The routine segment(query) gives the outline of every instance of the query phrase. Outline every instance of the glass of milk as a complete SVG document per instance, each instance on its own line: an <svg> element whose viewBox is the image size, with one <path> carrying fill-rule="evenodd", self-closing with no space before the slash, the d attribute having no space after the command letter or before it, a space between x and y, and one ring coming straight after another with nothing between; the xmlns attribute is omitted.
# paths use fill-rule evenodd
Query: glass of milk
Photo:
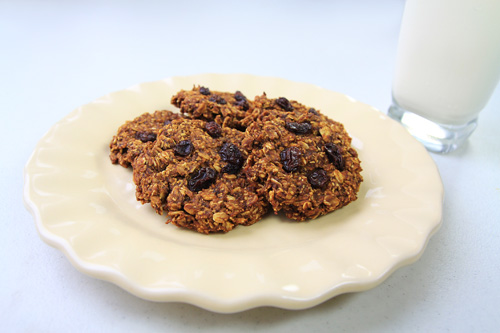
<svg viewBox="0 0 500 333"><path fill-rule="evenodd" d="M393 103L388 112L390 117L399 121L408 129L411 134L424 144L429 151L444 153L454 150L467 140L476 127L479 113L486 105L500 78L500 0L406 0L400 34L393 87Z"/></svg>

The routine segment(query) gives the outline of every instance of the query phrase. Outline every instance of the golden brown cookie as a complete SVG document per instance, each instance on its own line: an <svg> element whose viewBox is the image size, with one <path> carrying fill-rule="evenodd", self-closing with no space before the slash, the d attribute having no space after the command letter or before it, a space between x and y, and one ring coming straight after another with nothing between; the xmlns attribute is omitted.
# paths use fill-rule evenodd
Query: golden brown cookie
<svg viewBox="0 0 500 333"><path fill-rule="evenodd" d="M143 151L145 147L153 144L156 139L158 131L167 123L173 120L181 117L181 115L167 110L163 110L152 113L145 113L137 117L133 121L128 121L119 128L116 135L114 135L110 143L110 159L113 164L119 164L127 168L139 154Z"/></svg>
<svg viewBox="0 0 500 333"><path fill-rule="evenodd" d="M243 148L251 152L244 170L250 180L262 185L263 194L272 206L275 212L283 211L287 217L300 221L316 218L340 208L355 200L362 180L360 163L357 152L351 147L351 139L341 124L327 118L318 111L313 111L297 102L290 102L285 98L269 100L264 96L266 104L256 106L255 112L259 116L246 129Z"/></svg>
<svg viewBox="0 0 500 333"><path fill-rule="evenodd" d="M167 222L202 233L221 232L228 232L238 225L250 225L261 219L268 209L268 204L263 197L257 195L259 185L248 180L242 170L245 165L248 154L240 145L244 137L244 133L230 127L221 127L213 121L209 122L197 119L177 119L161 129L155 143L136 158L133 164L134 174L134 181L137 185L136 196L143 203L149 202L159 215L165 211L170 218Z"/></svg>
<svg viewBox="0 0 500 333"><path fill-rule="evenodd" d="M314 108L306 106L294 100L290 100L285 97L273 98L268 98L265 92L261 96L256 96L253 102L253 108L241 122L244 127L246 127L255 122L260 122L273 119L279 117L292 122L302 122L302 120L309 122L313 121L314 122L331 121L328 117L324 116L320 111ZM297 128L297 131L306 131L307 125L303 125L302 128Z"/></svg>
<svg viewBox="0 0 500 333"><path fill-rule="evenodd" d="M249 100L239 90L234 93L216 91L212 91L206 87L196 86L190 91L182 90L172 97L171 103L180 109L181 113L189 115L190 118L208 120L206 121L214 120L223 127L229 127L244 130L241 124L241 120L246 117L248 113L253 109L253 102Z"/></svg>

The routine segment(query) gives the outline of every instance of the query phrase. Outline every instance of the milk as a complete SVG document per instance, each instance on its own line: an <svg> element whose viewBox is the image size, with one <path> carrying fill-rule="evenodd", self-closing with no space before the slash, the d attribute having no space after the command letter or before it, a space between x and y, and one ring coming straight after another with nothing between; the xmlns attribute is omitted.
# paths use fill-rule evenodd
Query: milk
<svg viewBox="0 0 500 333"><path fill-rule="evenodd" d="M400 33L393 88L393 98L400 107L438 123L454 125L461 125L474 120L487 103L500 77L500 0L407 0Z"/></svg>

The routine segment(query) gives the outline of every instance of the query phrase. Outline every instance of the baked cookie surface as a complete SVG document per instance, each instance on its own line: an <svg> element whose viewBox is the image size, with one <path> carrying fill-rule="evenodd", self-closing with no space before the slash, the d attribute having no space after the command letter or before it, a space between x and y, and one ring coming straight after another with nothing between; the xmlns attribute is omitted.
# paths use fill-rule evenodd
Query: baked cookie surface
<svg viewBox="0 0 500 333"><path fill-rule="evenodd" d="M212 91L206 87L196 86L190 91L182 90L172 97L171 103L179 108L181 113L186 114L195 119L214 120L221 126L242 129L244 129L240 121L247 116L248 112L253 109L253 102L239 91L232 93L228 92Z"/></svg>
<svg viewBox="0 0 500 333"><path fill-rule="evenodd" d="M167 123L175 119L181 118L181 115L167 110L163 110L152 113L145 113L126 123L119 127L116 135L114 135L110 143L110 159L113 164L119 164L124 167L130 166L134 159L148 146L152 145L156 139L158 131Z"/></svg>
<svg viewBox="0 0 500 333"><path fill-rule="evenodd" d="M241 146L245 133L229 127L222 127L215 123L197 119L177 119L160 129L156 142L137 157L133 164L133 178L137 187L136 194L137 199L144 203L149 202L159 215L165 213L171 218L166 222L202 233L221 232L228 232L238 225L249 225L259 221L268 210L268 204L263 197L258 196L259 184L249 181L242 171L248 154Z"/></svg>
<svg viewBox="0 0 500 333"><path fill-rule="evenodd" d="M271 120L278 118L287 119L287 122L291 123L287 126L296 126L293 123L306 123L330 121L332 120L314 108L306 106L294 100L290 100L284 97L274 98L268 98L265 92L261 95L255 97L253 104L253 108L242 121L243 126L247 127L255 122L261 122ZM304 133L310 131L309 125L305 124L294 128L295 131Z"/></svg>
<svg viewBox="0 0 500 333"><path fill-rule="evenodd" d="M260 184L262 192L276 213L282 210L287 217L300 221L316 218L340 208L355 200L362 180L360 163L357 153L351 146L351 139L345 130L343 125L326 117L316 110L307 107L295 101L291 102L284 98L271 100L263 95L261 106L256 97L256 112L258 121L254 121L247 127L243 144L244 149L251 152L244 170L250 180Z"/></svg>

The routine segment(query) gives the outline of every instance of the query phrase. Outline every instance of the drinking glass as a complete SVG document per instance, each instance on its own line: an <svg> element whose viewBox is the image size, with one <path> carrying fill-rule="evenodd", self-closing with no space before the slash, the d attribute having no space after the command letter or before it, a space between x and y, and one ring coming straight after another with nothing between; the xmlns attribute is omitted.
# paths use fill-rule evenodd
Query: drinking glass
<svg viewBox="0 0 500 333"><path fill-rule="evenodd" d="M400 33L392 91L393 102L388 111L390 117L397 120L430 151L442 153L450 152L463 144L476 128L479 113L486 105L500 78L500 0L406 0Z"/></svg>

